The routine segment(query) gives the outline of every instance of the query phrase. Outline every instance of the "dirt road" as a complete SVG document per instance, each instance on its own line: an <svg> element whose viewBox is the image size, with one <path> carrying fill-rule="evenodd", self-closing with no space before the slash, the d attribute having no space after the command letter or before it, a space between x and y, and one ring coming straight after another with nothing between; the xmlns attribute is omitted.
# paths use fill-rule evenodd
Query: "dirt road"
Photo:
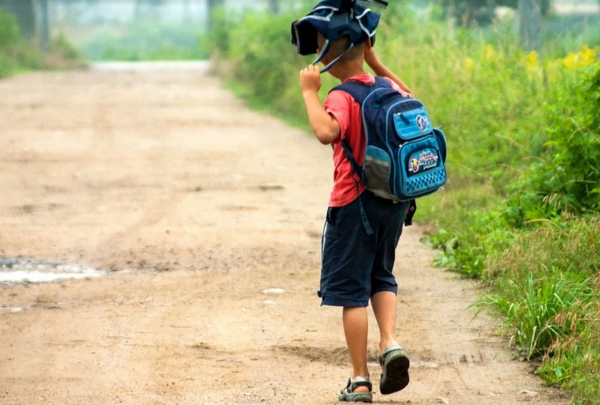
<svg viewBox="0 0 600 405"><path fill-rule="evenodd" d="M331 183L331 152L310 137L267 116L253 112L220 87L220 81L197 70L105 69L71 73L31 73L0 82L0 258L26 257L112 270L107 276L98 279L0 287L0 341L0 403L8 405L57 404L333 404L349 373L339 309L319 307L318 289L320 236ZM402 237L396 271L400 286L398 335L412 357L411 383L405 391L388 397L375 396L380 403L485 405L498 404L568 404L558 391L541 387L528 364L513 360L504 340L492 336L493 322L483 316L472 322L467 306L476 300L478 286L429 265L434 253L419 242L420 228L412 226ZM379 369L375 363L377 336L372 317L372 374L378 384ZM286 289L283 295L263 295L268 288ZM5 310L16 306L25 309L15 314Z"/></svg>

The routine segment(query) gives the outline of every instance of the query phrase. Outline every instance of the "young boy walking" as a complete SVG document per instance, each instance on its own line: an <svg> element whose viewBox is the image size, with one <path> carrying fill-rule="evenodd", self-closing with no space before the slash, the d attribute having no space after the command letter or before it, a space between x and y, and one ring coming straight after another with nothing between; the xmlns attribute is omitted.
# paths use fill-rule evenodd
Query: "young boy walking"
<svg viewBox="0 0 600 405"><path fill-rule="evenodd" d="M339 401L372 402L372 386L367 365L367 338L368 326L367 307L370 300L380 330L379 357L382 368L380 392L387 395L401 390L409 384L409 359L396 340L396 298L398 287L392 272L396 251L409 203L398 203L378 197L365 189L341 145L342 139L348 144L357 163L361 166L366 145L361 113L361 105L343 90L333 90L322 106L317 93L321 87L320 67L311 65L300 72L300 84L310 123L315 136L324 145L333 145L334 183L326 218L319 297L324 305L343 307L343 326L353 369L347 385L339 394ZM330 42L318 33L319 52L325 46L330 49L321 61L327 65L339 58L328 72L343 83L351 81L369 85L375 84L375 77L364 70L365 61L379 76L386 77L398 92L410 95L410 89L377 59L369 39L350 48L348 36ZM361 212L365 214L373 231L371 235L366 232Z"/></svg>

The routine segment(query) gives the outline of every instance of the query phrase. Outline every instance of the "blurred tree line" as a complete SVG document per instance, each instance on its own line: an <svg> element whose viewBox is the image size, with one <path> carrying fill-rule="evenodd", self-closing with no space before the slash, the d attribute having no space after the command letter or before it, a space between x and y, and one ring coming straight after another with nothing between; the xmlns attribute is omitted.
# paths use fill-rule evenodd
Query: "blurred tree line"
<svg viewBox="0 0 600 405"><path fill-rule="evenodd" d="M20 28L20 32L26 37L32 38L40 31L42 43L44 49L48 51L49 43L49 32L48 9L48 0L0 0L0 7L16 17Z"/></svg>
<svg viewBox="0 0 600 405"><path fill-rule="evenodd" d="M279 14L280 10L280 0L268 0L268 4L270 12L273 14ZM208 0L208 5L210 10L213 10L218 7L225 5L225 0Z"/></svg>
<svg viewBox="0 0 600 405"><path fill-rule="evenodd" d="M544 17L548 16L551 6L551 0L538 0L534 1L512 0L440 0L446 17L456 19L463 27L469 27L476 23L481 26L490 24L494 18L496 8L504 6L519 10L524 6L530 5L539 9L540 14Z"/></svg>
<svg viewBox="0 0 600 405"><path fill-rule="evenodd" d="M36 33L36 29L37 25L35 9L35 0L0 0L0 8L3 8L10 13L16 15L22 34L28 37L33 37Z"/></svg>

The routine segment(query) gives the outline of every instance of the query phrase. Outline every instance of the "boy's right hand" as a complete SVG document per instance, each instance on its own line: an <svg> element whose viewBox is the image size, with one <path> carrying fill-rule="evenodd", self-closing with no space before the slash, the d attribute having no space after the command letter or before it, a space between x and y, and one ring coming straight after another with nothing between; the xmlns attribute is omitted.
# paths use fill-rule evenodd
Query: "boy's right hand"
<svg viewBox="0 0 600 405"><path fill-rule="evenodd" d="M318 93L322 85L321 78L321 71L319 66L309 65L308 67L300 71L300 86L303 93L309 92L313 92Z"/></svg>

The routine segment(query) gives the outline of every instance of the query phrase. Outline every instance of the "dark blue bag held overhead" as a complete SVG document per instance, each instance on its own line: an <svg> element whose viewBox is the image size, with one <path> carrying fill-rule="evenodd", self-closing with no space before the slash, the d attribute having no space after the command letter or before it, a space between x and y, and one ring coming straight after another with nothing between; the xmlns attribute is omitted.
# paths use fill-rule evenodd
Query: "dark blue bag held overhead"
<svg viewBox="0 0 600 405"><path fill-rule="evenodd" d="M341 90L351 95L362 107L362 115L366 138L366 147L363 167L358 165L347 142L342 139L342 146L348 159L351 163L367 189L380 197L400 202L413 200L435 192L446 183L447 176L445 165L447 152L445 136L441 130L433 127L424 105L419 101L410 97L405 97L394 89L387 79L377 77L374 85L367 85L356 82L348 82L336 87L332 91Z"/></svg>

